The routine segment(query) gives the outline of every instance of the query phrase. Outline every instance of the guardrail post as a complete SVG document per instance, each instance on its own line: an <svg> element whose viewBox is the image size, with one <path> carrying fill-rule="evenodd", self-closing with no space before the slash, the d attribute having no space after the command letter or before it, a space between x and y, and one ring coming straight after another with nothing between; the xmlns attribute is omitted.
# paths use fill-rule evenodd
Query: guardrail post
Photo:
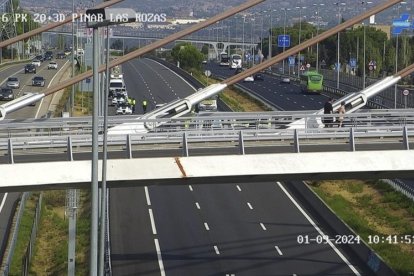
<svg viewBox="0 0 414 276"><path fill-rule="evenodd" d="M294 129L294 147L295 153L300 153L300 149L299 140L298 130L296 129Z"/></svg>
<svg viewBox="0 0 414 276"><path fill-rule="evenodd" d="M8 142L8 150L9 160L9 164L14 164L14 160L13 145L12 141L9 137Z"/></svg>
<svg viewBox="0 0 414 276"><path fill-rule="evenodd" d="M407 126L404 126L403 129L403 139L404 149L409 150L409 146L408 133Z"/></svg>
<svg viewBox="0 0 414 276"><path fill-rule="evenodd" d="M73 161L73 154L72 143L71 136L68 136L67 143L67 151L68 159L69 161Z"/></svg>
<svg viewBox="0 0 414 276"><path fill-rule="evenodd" d="M239 133L239 152L242 156L243 155L245 154L244 141L243 137L243 133L241 130Z"/></svg>
<svg viewBox="0 0 414 276"><path fill-rule="evenodd" d="M187 133L185 131L183 134L183 138L182 145L183 143L182 150L182 154L184 157L188 157L189 156L188 147Z"/></svg>
<svg viewBox="0 0 414 276"><path fill-rule="evenodd" d="M127 135L126 144L126 151L127 157L128 159L132 159L132 154L131 139L130 134Z"/></svg>
<svg viewBox="0 0 414 276"><path fill-rule="evenodd" d="M355 143L354 132L354 128L350 128L350 134L349 139L350 147L350 151L355 151Z"/></svg>

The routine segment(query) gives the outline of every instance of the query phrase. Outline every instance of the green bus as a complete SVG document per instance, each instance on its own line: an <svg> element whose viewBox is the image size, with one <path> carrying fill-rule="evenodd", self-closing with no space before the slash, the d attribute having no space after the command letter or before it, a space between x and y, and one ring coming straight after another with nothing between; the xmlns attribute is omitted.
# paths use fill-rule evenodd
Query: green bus
<svg viewBox="0 0 414 276"><path fill-rule="evenodd" d="M300 82L301 87L302 91L306 93L306 92L311 93L311 92L316 93L321 93L323 90L323 75L315 71L308 71L301 75Z"/></svg>

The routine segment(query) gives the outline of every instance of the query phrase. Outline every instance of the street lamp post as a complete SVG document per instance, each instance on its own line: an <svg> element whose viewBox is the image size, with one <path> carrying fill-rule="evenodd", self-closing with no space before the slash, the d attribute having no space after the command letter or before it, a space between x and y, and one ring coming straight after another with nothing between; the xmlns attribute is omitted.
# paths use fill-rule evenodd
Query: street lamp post
<svg viewBox="0 0 414 276"><path fill-rule="evenodd" d="M362 25L363 23L363 89L365 89L366 85L366 26L363 21ZM362 1L361 4L364 5L364 13L366 9L366 5L373 3L370 1Z"/></svg>
<svg viewBox="0 0 414 276"><path fill-rule="evenodd" d="M398 57L399 39L399 34L397 34L396 37L396 42L395 59L395 73L399 72L398 71ZM398 90L398 86L397 82L394 86L394 107L396 110L397 106L397 96ZM397 14L399 18L399 14L400 8L401 6L406 4L408 2L403 1L399 3L397 7Z"/></svg>
<svg viewBox="0 0 414 276"><path fill-rule="evenodd" d="M320 6L324 6L326 4L320 3L322 4L312 4L317 7L317 35L319 35L320 19L320 15L319 8ZM319 41L316 46L316 70L319 71Z"/></svg>
<svg viewBox="0 0 414 276"><path fill-rule="evenodd" d="M98 63L99 57L98 42L98 28L117 24L132 22L136 22L136 13L131 9L123 9L125 8L113 9L108 8L106 9L90 9L85 12L91 18L103 18L99 21L91 21L87 22L87 27L93 28L93 64L92 68L93 72L93 104L92 127L92 147L91 182L91 203L90 256L90 275L94 276L98 275L98 229L99 207L99 190L98 175L99 147L98 142L99 134L98 130L99 126L98 114L99 108L99 80ZM121 14L129 16L127 22L110 21L109 18L122 18ZM102 214L105 214L106 210L102 209ZM102 268L103 270L104 263L99 264ZM103 225L100 231L104 231ZM100 248L101 252L105 249L104 248Z"/></svg>
<svg viewBox="0 0 414 276"><path fill-rule="evenodd" d="M336 88L339 89L340 68L340 32L338 32L337 37L337 67L336 65L337 73L337 83ZM343 3L336 2L335 5L337 5L338 9L338 24L342 23L341 22L341 18L340 5L346 5L346 3L341 2Z"/></svg>
<svg viewBox="0 0 414 276"><path fill-rule="evenodd" d="M291 10L288 8L282 8L281 10L285 11L284 12L284 36L286 36L286 24L287 10ZM285 59L283 59L282 66L283 66L282 71L283 75L285 72ZM285 50L285 43L283 46L283 53Z"/></svg>
<svg viewBox="0 0 414 276"><path fill-rule="evenodd" d="M299 32L298 45L301 44L301 30L302 14L302 9L306 9L306 7L296 7L296 9L299 9ZM298 53L298 69L297 67L298 78L300 78L300 67L301 59L300 61L301 55L300 50Z"/></svg>

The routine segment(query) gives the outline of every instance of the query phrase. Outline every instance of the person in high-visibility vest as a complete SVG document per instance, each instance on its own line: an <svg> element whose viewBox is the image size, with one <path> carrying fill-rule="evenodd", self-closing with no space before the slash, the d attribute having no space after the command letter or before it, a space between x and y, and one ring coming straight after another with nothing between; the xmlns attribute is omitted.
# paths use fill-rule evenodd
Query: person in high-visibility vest
<svg viewBox="0 0 414 276"><path fill-rule="evenodd" d="M135 108L136 102L135 98L132 98L131 103L132 109L132 113L135 113Z"/></svg>
<svg viewBox="0 0 414 276"><path fill-rule="evenodd" d="M147 101L145 100L143 100L142 105L143 109L143 113L145 114L147 109Z"/></svg>

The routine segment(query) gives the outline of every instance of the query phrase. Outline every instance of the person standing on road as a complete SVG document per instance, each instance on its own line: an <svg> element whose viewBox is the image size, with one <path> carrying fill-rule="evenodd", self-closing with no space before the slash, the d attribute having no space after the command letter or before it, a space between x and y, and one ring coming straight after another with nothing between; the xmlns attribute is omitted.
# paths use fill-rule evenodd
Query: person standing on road
<svg viewBox="0 0 414 276"><path fill-rule="evenodd" d="M132 113L135 113L135 108L136 102L135 98L132 98L131 103L132 109Z"/></svg>
<svg viewBox="0 0 414 276"><path fill-rule="evenodd" d="M142 103L143 111L144 115L146 113L147 107L147 101L144 99Z"/></svg>
<svg viewBox="0 0 414 276"><path fill-rule="evenodd" d="M342 100L341 105L338 109L338 115L339 113L338 122L339 122L338 126L339 128L342 127L343 122L344 118L345 110L346 112L345 105L345 101L343 101Z"/></svg>
<svg viewBox="0 0 414 276"><path fill-rule="evenodd" d="M333 108L332 104L333 100L332 98L329 98L327 102L324 105L324 114L332 114L333 112ZM331 117L324 117L323 122L325 126L325 128L330 127L332 127L333 122L333 118Z"/></svg>

